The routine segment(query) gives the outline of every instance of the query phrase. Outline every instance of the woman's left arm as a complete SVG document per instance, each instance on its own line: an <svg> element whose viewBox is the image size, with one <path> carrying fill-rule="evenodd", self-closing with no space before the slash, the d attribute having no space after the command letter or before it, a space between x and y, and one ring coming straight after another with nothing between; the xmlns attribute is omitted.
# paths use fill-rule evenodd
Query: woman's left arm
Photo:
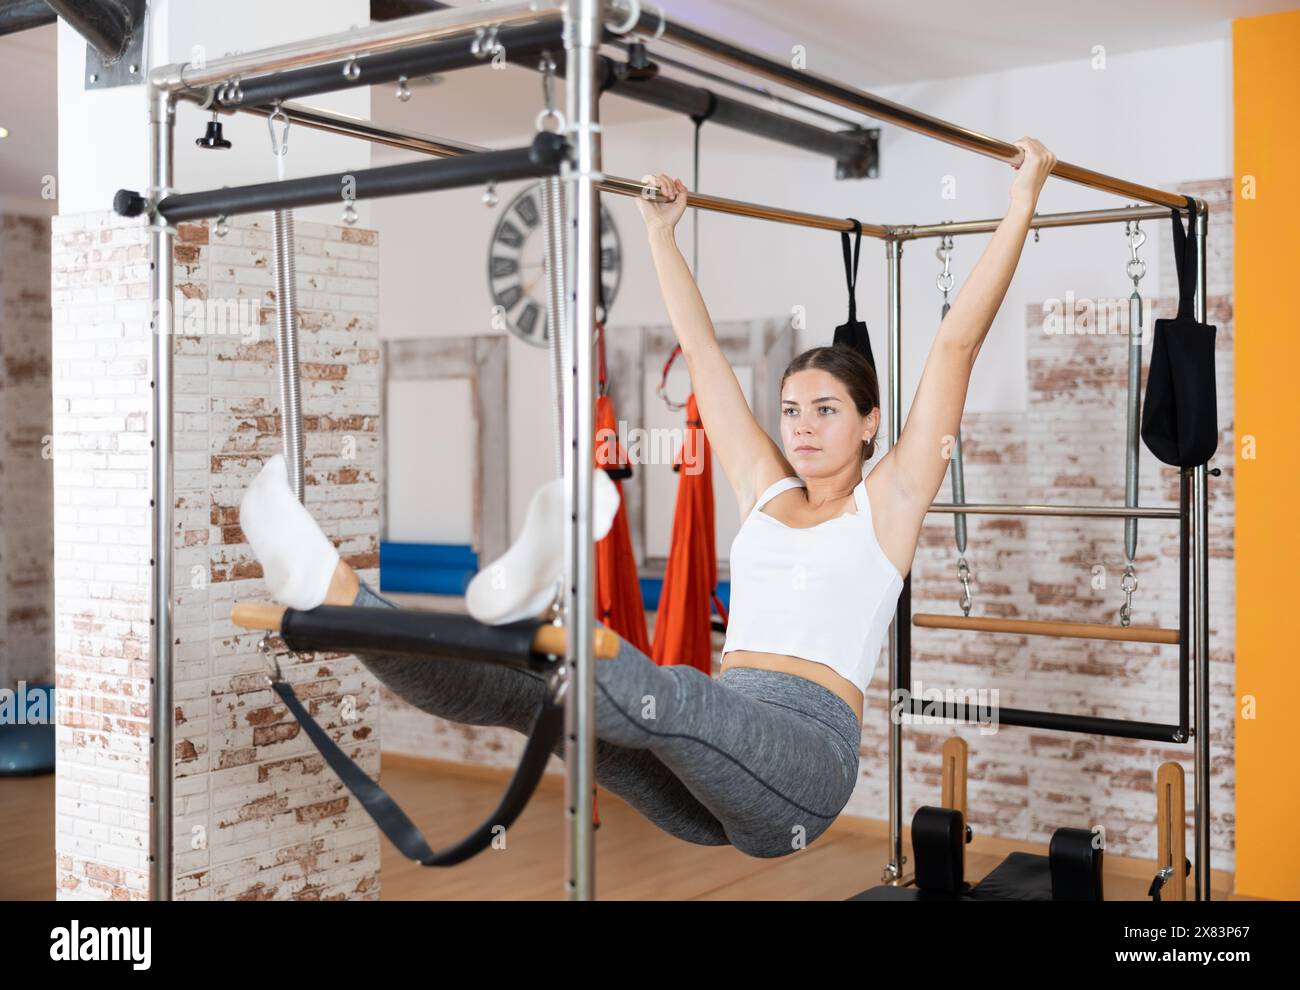
<svg viewBox="0 0 1300 990"><path fill-rule="evenodd" d="M1057 158L1035 139L1025 138L1014 143L1025 151L1011 190L1010 207L943 320L929 354L907 418L891 457L893 462L885 473L893 475L895 492L915 505L927 509L943 482L960 424L973 364L1001 304L1019 260L1040 191Z"/></svg>

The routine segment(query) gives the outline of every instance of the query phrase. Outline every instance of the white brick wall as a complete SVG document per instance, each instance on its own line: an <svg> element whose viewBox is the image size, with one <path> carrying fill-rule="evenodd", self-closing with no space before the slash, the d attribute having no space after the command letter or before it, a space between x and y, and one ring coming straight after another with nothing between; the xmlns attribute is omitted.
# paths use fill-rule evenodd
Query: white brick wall
<svg viewBox="0 0 1300 990"><path fill-rule="evenodd" d="M266 598L258 567L238 526L238 500L265 458L279 449L269 216L235 218L225 239L210 236L208 223L180 224L175 249L175 634L175 895L184 899L378 897L378 840L373 824L331 773L267 685L254 634L238 634L228 619L232 600ZM54 254L56 447L56 642L60 688L57 838L59 889L67 898L141 898L147 895L150 580L148 250L147 227L106 214L56 218ZM349 562L369 578L378 562L377 246L375 232L300 222L297 227L308 505ZM355 658L320 655L287 668L289 678L314 715L373 775L378 773L377 688ZM355 697L356 719L342 722L341 702Z"/></svg>

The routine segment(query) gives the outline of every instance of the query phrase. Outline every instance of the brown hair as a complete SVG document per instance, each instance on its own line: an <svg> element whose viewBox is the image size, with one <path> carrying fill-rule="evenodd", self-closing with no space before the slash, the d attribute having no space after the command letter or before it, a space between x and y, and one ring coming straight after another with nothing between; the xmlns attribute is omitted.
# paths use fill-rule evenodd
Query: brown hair
<svg viewBox="0 0 1300 990"><path fill-rule="evenodd" d="M821 370L830 373L845 387L859 414L864 417L879 405L879 387L876 373L870 362L855 348L841 344L810 348L796 356L785 370L779 386L783 389L786 379L795 373L805 370ZM876 450L877 442L874 438L863 443L861 464L871 460Z"/></svg>

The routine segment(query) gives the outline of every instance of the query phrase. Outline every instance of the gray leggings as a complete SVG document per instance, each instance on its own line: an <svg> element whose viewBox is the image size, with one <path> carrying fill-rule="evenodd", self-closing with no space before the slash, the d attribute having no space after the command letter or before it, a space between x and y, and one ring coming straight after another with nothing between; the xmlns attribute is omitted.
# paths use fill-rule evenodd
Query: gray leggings
<svg viewBox="0 0 1300 990"><path fill-rule="evenodd" d="M797 675L754 668L728 668L716 680L690 665L660 665L624 640L617 657L596 662L596 782L625 801L655 825L684 841L705 845L731 845L751 857L781 857L811 844L841 812L856 787L861 725L849 704L826 688ZM491 664L455 663L415 663L401 656L362 656L363 663L392 691L430 714L464 724L505 727L529 733L546 694L545 680L535 672ZM370 607L396 607L363 583L353 604ZM565 758L562 739L555 755Z"/></svg>

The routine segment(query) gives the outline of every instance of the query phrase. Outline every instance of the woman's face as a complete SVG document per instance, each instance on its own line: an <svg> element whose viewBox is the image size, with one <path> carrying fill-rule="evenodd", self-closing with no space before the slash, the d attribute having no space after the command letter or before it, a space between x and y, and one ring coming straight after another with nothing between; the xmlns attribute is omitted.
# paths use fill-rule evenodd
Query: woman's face
<svg viewBox="0 0 1300 990"><path fill-rule="evenodd" d="M805 369L789 376L784 383L781 398L781 434L786 457L801 477L827 476L859 461L863 443L874 436L880 415L878 407L866 416L860 415L843 384L832 373L819 369Z"/></svg>

